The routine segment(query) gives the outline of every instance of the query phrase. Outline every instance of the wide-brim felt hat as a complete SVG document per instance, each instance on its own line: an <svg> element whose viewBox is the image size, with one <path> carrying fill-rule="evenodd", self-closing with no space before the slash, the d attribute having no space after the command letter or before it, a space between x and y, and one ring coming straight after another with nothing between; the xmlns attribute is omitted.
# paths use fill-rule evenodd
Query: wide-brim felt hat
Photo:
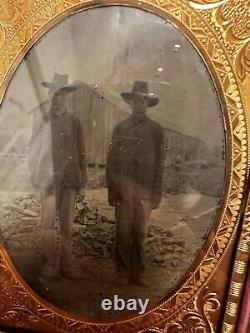
<svg viewBox="0 0 250 333"><path fill-rule="evenodd" d="M61 88L54 93L54 94L65 93L69 93L73 92L77 90L77 86L65 86Z"/></svg>
<svg viewBox="0 0 250 333"><path fill-rule="evenodd" d="M72 86L68 84L68 75L60 74L56 73L53 78L52 82L42 82L42 85L47 88L48 88L50 93L52 94L59 93L70 93L76 90L77 88L76 86Z"/></svg>
<svg viewBox="0 0 250 333"><path fill-rule="evenodd" d="M132 100L134 100L136 96L141 96L145 97L147 101L148 107L152 107L158 104L159 102L159 98L153 93L149 93L148 87L148 83L145 81L135 81L131 92L123 92L121 93L121 97L123 98L126 103L130 104Z"/></svg>

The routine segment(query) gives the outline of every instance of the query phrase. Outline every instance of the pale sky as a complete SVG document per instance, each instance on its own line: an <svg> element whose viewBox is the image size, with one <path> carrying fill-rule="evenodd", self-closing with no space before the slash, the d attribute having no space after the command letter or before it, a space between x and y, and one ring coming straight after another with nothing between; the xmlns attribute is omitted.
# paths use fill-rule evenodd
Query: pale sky
<svg viewBox="0 0 250 333"><path fill-rule="evenodd" d="M129 112L128 105L120 98L120 93L125 90L130 91L135 80L144 80L148 81L150 91L156 93L160 99L160 103L149 111L150 116L170 128L176 129L206 142L213 147L221 147L224 135L219 102L215 89L207 70L198 53L187 39L176 27L153 14L137 9L125 7L113 6L109 7L92 9L78 13L68 18L47 33L29 53L27 60L23 61L17 70L9 86L1 108L0 121L5 114L15 109L22 119L27 119L23 123L30 124L30 116L27 112L35 107L47 98L47 90L41 85L41 81L51 81L56 73L69 75L69 83L78 80L93 86L97 84L104 95L125 110ZM13 98L18 105L13 106Z"/></svg>

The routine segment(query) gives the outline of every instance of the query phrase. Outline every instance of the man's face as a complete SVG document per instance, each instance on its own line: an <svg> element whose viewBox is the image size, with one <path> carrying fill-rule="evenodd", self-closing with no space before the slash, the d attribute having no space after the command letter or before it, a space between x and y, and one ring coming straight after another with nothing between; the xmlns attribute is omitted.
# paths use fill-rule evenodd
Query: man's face
<svg viewBox="0 0 250 333"><path fill-rule="evenodd" d="M147 98L145 96L141 95L135 95L133 99L130 103L132 110L133 114L138 115L144 115L146 111L148 105Z"/></svg>
<svg viewBox="0 0 250 333"><path fill-rule="evenodd" d="M65 92L59 92L57 93L53 96L52 101L53 109L58 111L64 109L66 104L67 97L67 93Z"/></svg>

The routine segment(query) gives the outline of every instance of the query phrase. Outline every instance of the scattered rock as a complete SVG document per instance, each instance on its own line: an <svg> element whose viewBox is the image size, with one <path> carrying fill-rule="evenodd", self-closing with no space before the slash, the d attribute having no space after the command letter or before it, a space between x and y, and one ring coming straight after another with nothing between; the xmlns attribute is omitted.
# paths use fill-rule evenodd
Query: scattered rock
<svg viewBox="0 0 250 333"><path fill-rule="evenodd" d="M173 259L175 260L172 260L171 265L174 267L176 267L178 263L177 259Z"/></svg>
<svg viewBox="0 0 250 333"><path fill-rule="evenodd" d="M8 212L13 212L22 214L23 212L23 207L22 209L19 205L12 203L8 204L3 205L3 207L4 209L10 211Z"/></svg>
<svg viewBox="0 0 250 333"><path fill-rule="evenodd" d="M34 202L32 202L32 209L35 213L36 212L40 214L41 212L41 207L39 206L35 206Z"/></svg>
<svg viewBox="0 0 250 333"><path fill-rule="evenodd" d="M38 212L36 212L30 209L24 209L23 211L23 215L24 215L32 217L38 217Z"/></svg>
<svg viewBox="0 0 250 333"><path fill-rule="evenodd" d="M97 218L97 214L95 213L88 213L87 218L90 220L96 220Z"/></svg>
<svg viewBox="0 0 250 333"><path fill-rule="evenodd" d="M84 210L85 206L83 202L77 202L76 205L77 210L80 211Z"/></svg>
<svg viewBox="0 0 250 333"><path fill-rule="evenodd" d="M174 247L170 245L166 246L165 245L165 250L168 252L173 252L174 251Z"/></svg>
<svg viewBox="0 0 250 333"><path fill-rule="evenodd" d="M23 234L29 234L33 233L34 229L32 226L26 226L22 228L21 227L20 232Z"/></svg>
<svg viewBox="0 0 250 333"><path fill-rule="evenodd" d="M176 246L175 248L175 252L178 252L183 253L184 252L184 248L180 246Z"/></svg>
<svg viewBox="0 0 250 333"><path fill-rule="evenodd" d="M159 255L155 257L154 256L154 261L157 263L164 263L165 261L165 257L163 256L159 256Z"/></svg>
<svg viewBox="0 0 250 333"><path fill-rule="evenodd" d="M73 252L77 257L88 256L108 258L114 256L115 222L112 214L106 215L101 208L96 207L96 203L92 200L87 201L77 196L75 208L75 218L73 228ZM7 204L3 206L4 221L9 221L6 225L6 230L2 230L6 239L12 234L12 241L22 242L32 238L32 235L41 232L41 209L40 202L35 199L32 195L26 195L15 198L12 203ZM175 268L182 259L185 252L186 252L184 240L176 237L172 230L167 230L155 224L150 224L148 228L148 237L145 243L146 253L150 261L162 267L166 267L170 265ZM12 247L16 249L21 245L12 242ZM54 228L59 229L58 224ZM60 230L56 231L60 236ZM39 243L35 247L39 247Z"/></svg>

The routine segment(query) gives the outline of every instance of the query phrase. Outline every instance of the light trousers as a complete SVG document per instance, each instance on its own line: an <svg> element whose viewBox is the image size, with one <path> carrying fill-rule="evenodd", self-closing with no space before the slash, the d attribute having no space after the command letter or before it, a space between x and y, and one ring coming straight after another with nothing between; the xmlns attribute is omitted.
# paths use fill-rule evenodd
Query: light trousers
<svg viewBox="0 0 250 333"><path fill-rule="evenodd" d="M75 188L61 186L43 196L41 201L42 213L42 246L44 258L48 265L56 267L57 263L56 242L56 232L55 225L57 214L59 222L61 238L60 243L59 264L61 269L72 265L72 229L74 218L74 211L76 196L76 188Z"/></svg>
<svg viewBox="0 0 250 333"><path fill-rule="evenodd" d="M147 231L150 215L152 208L150 192L134 181L126 177L122 177L119 184L119 199L115 208L116 230L116 236L115 245L117 270L122 274L126 273L135 277L143 274L145 267L145 241L147 237Z"/></svg>

